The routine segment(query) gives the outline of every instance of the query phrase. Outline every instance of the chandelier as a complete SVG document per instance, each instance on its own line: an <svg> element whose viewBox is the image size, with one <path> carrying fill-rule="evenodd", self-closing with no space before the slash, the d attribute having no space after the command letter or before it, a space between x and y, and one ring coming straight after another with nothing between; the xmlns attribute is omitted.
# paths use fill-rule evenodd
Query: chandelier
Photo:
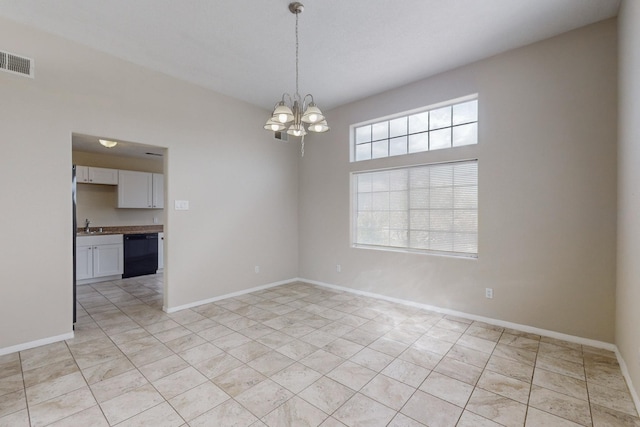
<svg viewBox="0 0 640 427"><path fill-rule="evenodd" d="M304 4L297 2L291 2L288 7L290 12L296 16L295 36L296 38L296 81L295 92L292 96L287 93L284 93L281 100L275 105L271 118L267 121L264 127L267 131L281 132L286 129L287 134L296 137L301 137L301 152L304 157L304 137L308 131L318 133L327 132L329 127L323 114L315 103L312 95L308 94L303 97L299 94L299 66L298 17L304 10Z"/></svg>

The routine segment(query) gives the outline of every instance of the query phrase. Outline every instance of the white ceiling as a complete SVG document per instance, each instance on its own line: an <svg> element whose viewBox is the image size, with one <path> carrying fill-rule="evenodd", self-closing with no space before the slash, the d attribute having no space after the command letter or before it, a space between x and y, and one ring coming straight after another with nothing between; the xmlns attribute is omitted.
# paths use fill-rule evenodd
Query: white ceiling
<svg viewBox="0 0 640 427"><path fill-rule="evenodd" d="M102 154L119 156L124 157L132 157L156 160L162 162L165 151L163 148L155 146L120 140L115 141L119 143L113 148L106 148L99 143L99 137L74 133L72 136L72 146L73 150ZM103 139L114 140L108 137Z"/></svg>
<svg viewBox="0 0 640 427"><path fill-rule="evenodd" d="M616 15L621 0L303 0L305 11L300 17L300 93L313 93L319 106L325 110L505 51L556 35ZM135 63L243 100L269 110L283 93L295 91L295 16L288 11L288 0L232 1L224 0L0 0L0 16L70 39Z"/></svg>

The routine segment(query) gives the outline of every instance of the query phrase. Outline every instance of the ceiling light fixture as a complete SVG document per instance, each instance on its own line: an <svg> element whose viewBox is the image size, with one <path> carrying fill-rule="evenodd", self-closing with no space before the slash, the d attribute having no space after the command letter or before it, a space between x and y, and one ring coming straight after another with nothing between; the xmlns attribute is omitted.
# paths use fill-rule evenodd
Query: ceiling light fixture
<svg viewBox="0 0 640 427"><path fill-rule="evenodd" d="M109 140L99 139L99 143L105 147L108 148L114 148L118 143L119 142Z"/></svg>
<svg viewBox="0 0 640 427"><path fill-rule="evenodd" d="M291 2L288 7L290 12L296 16L295 36L296 40L296 89L293 96L284 93L281 100L275 106L271 117L266 123L264 127L267 131L281 132L286 129L287 134L301 138L301 155L304 156L304 137L307 133L307 130L318 133L326 132L330 129L323 114L315 103L312 95L308 94L303 97L299 94L299 53L298 30L298 15L304 11L304 4L297 2Z"/></svg>

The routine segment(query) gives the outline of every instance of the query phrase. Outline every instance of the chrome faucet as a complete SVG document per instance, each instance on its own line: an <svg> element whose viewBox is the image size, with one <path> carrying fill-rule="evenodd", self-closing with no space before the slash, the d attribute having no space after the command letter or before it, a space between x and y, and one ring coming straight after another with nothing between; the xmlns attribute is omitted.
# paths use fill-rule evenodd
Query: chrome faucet
<svg viewBox="0 0 640 427"><path fill-rule="evenodd" d="M89 219L85 219L85 232L88 233L90 232L90 221Z"/></svg>

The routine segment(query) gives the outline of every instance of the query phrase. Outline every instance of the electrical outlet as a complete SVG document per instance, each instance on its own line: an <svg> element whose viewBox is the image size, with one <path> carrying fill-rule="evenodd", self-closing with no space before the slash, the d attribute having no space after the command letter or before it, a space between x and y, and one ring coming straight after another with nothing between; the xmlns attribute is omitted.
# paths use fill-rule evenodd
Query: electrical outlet
<svg viewBox="0 0 640 427"><path fill-rule="evenodd" d="M255 273L260 273L260 267L256 265L254 269L255 271Z"/></svg>
<svg viewBox="0 0 640 427"><path fill-rule="evenodd" d="M341 271L341 266L342 265L338 264L336 266L336 270L339 274Z"/></svg>
<svg viewBox="0 0 640 427"><path fill-rule="evenodd" d="M159 220L158 222L158 217L153 217L153 222L154 224L158 224Z"/></svg>
<svg viewBox="0 0 640 427"><path fill-rule="evenodd" d="M486 288L485 291L485 297L488 299L493 299L493 289L491 288Z"/></svg>

